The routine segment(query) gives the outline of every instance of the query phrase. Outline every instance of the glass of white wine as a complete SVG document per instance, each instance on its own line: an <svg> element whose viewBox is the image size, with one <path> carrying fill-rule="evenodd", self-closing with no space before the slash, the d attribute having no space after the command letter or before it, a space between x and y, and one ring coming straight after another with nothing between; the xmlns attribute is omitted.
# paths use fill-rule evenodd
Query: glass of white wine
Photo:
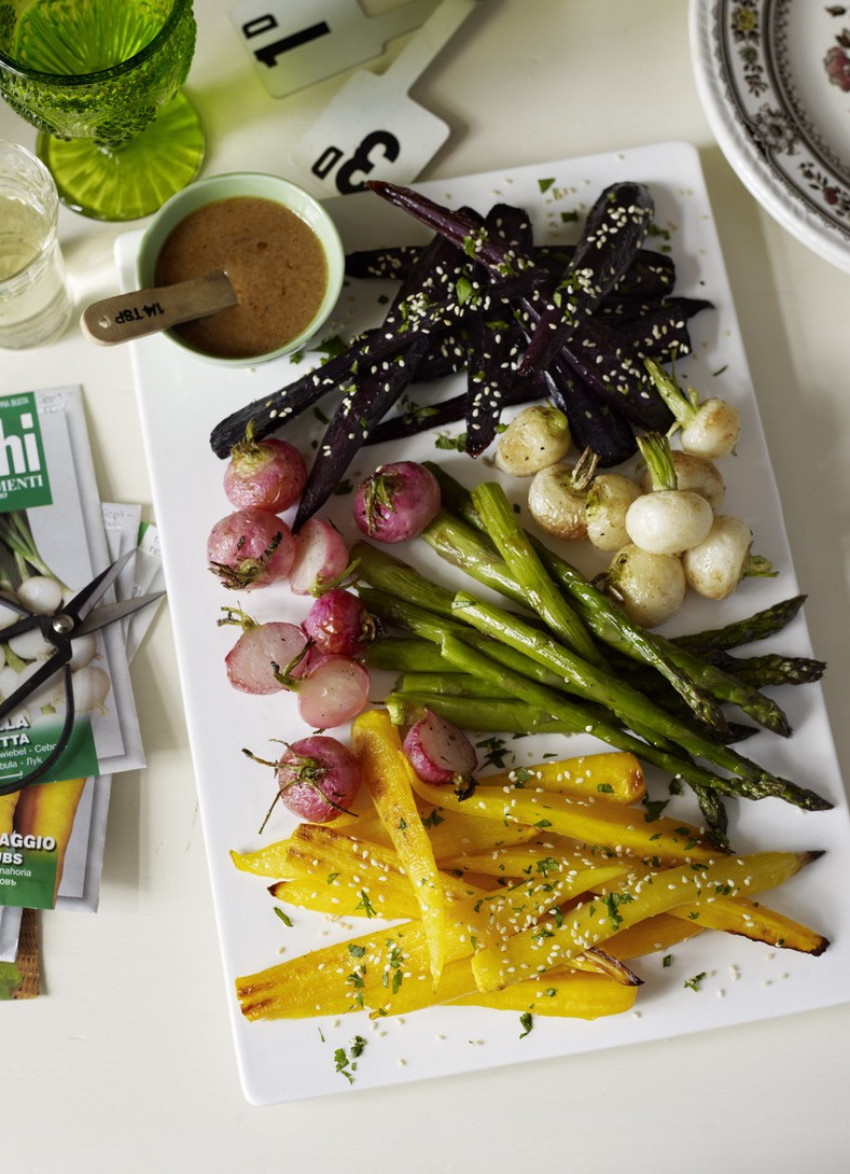
<svg viewBox="0 0 850 1174"><path fill-rule="evenodd" d="M0 141L0 349L30 348L50 342L64 331L71 313L63 261L57 235L59 203L56 186L49 172L35 156L17 144Z"/></svg>

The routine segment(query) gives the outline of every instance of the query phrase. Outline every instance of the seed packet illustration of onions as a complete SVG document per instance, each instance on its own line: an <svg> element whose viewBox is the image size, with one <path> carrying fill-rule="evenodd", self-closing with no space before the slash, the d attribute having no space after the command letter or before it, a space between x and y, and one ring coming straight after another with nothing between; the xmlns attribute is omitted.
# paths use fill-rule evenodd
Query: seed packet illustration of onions
<svg viewBox="0 0 850 1174"><path fill-rule="evenodd" d="M51 616L110 562L79 387L10 395L0 398L0 701L9 697L57 651L41 625L4 640L2 628L22 619L22 613ZM53 673L0 721L0 791L9 791L15 781L37 776L40 784L139 768L144 763L121 623L73 640L70 670Z"/></svg>

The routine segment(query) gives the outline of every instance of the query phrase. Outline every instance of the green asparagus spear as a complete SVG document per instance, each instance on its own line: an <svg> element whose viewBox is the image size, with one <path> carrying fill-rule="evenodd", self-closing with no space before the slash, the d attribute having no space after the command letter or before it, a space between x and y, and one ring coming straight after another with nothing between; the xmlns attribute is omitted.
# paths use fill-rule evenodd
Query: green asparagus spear
<svg viewBox="0 0 850 1174"><path fill-rule="evenodd" d="M831 805L819 796L784 780L768 778L724 777L708 771L684 756L677 756L647 743L612 724L588 714L585 708L544 686L498 664L483 652L472 648L454 636L446 636L441 643L442 655L460 670L477 674L485 680L514 693L517 697L568 726L572 725L575 733L587 733L619 749L629 751L697 787L706 787L720 794L754 800L774 796L808 810L827 810Z"/></svg>
<svg viewBox="0 0 850 1174"><path fill-rule="evenodd" d="M472 494L473 504L481 518L485 529L503 558L511 575L520 587L532 611L539 615L555 635L590 663L601 664L602 658L588 631L549 576L528 536L518 523L509 501L500 484L488 481L477 486Z"/></svg>
<svg viewBox="0 0 850 1174"><path fill-rule="evenodd" d="M480 699L496 699L497 693L494 687L482 682L477 678L469 674L453 671L451 666L447 666L444 672L404 672L396 683L396 693L413 694L433 692L442 692L449 696ZM509 695L498 694L500 700Z"/></svg>
<svg viewBox="0 0 850 1174"><path fill-rule="evenodd" d="M446 668L438 649L423 639L415 638L383 636L370 643L366 656L366 664L370 668L400 672L439 672Z"/></svg>
<svg viewBox="0 0 850 1174"><path fill-rule="evenodd" d="M440 692L406 693L392 692L385 702L394 725L410 725L423 716L426 708L443 717L459 728L477 732L521 735L534 734L557 734L568 735L573 733L573 726L552 718L530 705L514 698L494 698L459 697Z"/></svg>
<svg viewBox="0 0 850 1174"><path fill-rule="evenodd" d="M565 688L588 700L604 706L644 739L656 746L669 746L673 743L686 753L708 761L734 775L780 789L792 786L727 746L711 741L654 704L627 684L592 666L581 662L580 658L521 620L466 593L459 593L455 598L454 613L495 639L506 643L555 673L563 674Z"/></svg>
<svg viewBox="0 0 850 1174"><path fill-rule="evenodd" d="M740 657L720 651L710 653L711 662L724 671L747 683L752 687L760 689L769 686L806 684L821 680L826 670L826 663L811 657L799 656L784 656L780 654L768 654L750 657Z"/></svg>
<svg viewBox="0 0 850 1174"><path fill-rule="evenodd" d="M720 628L674 637L672 643L677 647L689 650L698 655L705 655L715 650L727 650L770 637L785 628L798 615L806 600L806 595L801 594L772 605L741 620L730 623Z"/></svg>
<svg viewBox="0 0 850 1174"><path fill-rule="evenodd" d="M563 676L552 667L507 644L500 643L445 615L426 610L429 599L444 610L447 592L392 556L365 543L358 543L352 553L357 559L360 578L378 587L359 591L372 612L380 618L439 645L443 656L459 671L468 672L526 702L578 732L589 733L618 748L629 750L696 787L708 787L720 793L755 799L773 795L807 809L817 810L830 807L826 799L773 775L754 764L746 764L747 773L727 778L696 764L683 752L671 751L664 743L664 725L655 730L648 726L655 744L622 729L598 703L577 702L565 696ZM713 762L718 754L731 753L709 743L705 745L707 761ZM748 761L734 755L735 766L743 766ZM524 625L532 634L540 636L529 624Z"/></svg>

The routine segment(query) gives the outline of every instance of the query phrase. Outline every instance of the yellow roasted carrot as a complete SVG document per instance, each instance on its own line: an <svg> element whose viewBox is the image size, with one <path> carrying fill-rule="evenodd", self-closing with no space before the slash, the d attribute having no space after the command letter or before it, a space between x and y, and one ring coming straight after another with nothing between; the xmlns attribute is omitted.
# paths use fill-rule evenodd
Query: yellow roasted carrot
<svg viewBox="0 0 850 1174"><path fill-rule="evenodd" d="M320 1015L338 1015L376 1005L393 985L402 967L428 965L428 946L420 921L408 925L378 931L326 947L237 979L235 986L242 1014L249 1020L302 1018Z"/></svg>
<svg viewBox="0 0 850 1174"><path fill-rule="evenodd" d="M388 921L417 919L419 914L418 905L406 881L400 876L387 880L378 893L366 883L355 884L348 878L337 876L327 882L304 876L293 879L277 881L267 889L276 900L293 907L320 913L334 917L373 917Z"/></svg>
<svg viewBox="0 0 850 1174"><path fill-rule="evenodd" d="M273 842L259 849L244 853L231 849L230 857L237 869L254 875L276 880L290 879L300 874L289 859L291 841L287 839Z"/></svg>
<svg viewBox="0 0 850 1174"><path fill-rule="evenodd" d="M500 1010L531 1013L538 1015L591 1020L606 1016L620 1014L633 1008L636 1001L638 986L624 984L604 975L566 971L548 975L543 979L527 979L496 992L471 994L454 1001L455 1006L478 1005Z"/></svg>
<svg viewBox="0 0 850 1174"><path fill-rule="evenodd" d="M530 975L544 973L556 966L569 963L570 959L648 917L667 912L679 906L698 904L723 896L737 896L740 892L755 893L781 883L814 857L813 853L767 852L748 856L726 858L702 868L690 866L661 870L604 897L590 898L558 918L545 918L539 924L516 935L497 946L487 946L473 957L473 968L479 989L486 992L500 989Z"/></svg>
<svg viewBox="0 0 850 1174"><path fill-rule="evenodd" d="M420 797L455 811L461 806L466 813L509 825L518 824L548 831L588 845L604 844L610 852L629 852L648 857L654 854L664 858L686 859L700 863L708 863L717 859L720 853L696 828L667 817L651 819L639 807L627 807L602 799L580 799L550 792L527 793L523 790L512 790L509 796L480 786L469 799L459 799L450 788L428 784L413 776L413 786Z"/></svg>
<svg viewBox="0 0 850 1174"><path fill-rule="evenodd" d="M734 934L767 944L775 948L791 949L818 956L829 947L829 941L819 932L767 907L740 897L722 897L709 904L677 908L670 911L670 916L695 922L704 928Z"/></svg>
<svg viewBox="0 0 850 1174"><path fill-rule="evenodd" d="M437 985L432 984L426 968L418 970L408 961L400 978L391 991L378 991L380 1002L374 1006L371 1017L376 1018L407 1014L433 1006L465 1002L495 1006L497 1001L489 1002L490 995L498 992L483 994L477 987L471 956L465 954L448 961ZM561 978L568 974L581 973L604 979L613 985L635 990L642 982L627 966L600 951L591 950L573 960L568 967L559 968L554 974ZM526 1002L534 996L535 989L532 985L536 976L515 985L523 989L518 997ZM510 1000L505 1000L506 1008L510 1008ZM627 1001L630 1006L634 999L633 995ZM550 1013L556 1013L550 1004ZM591 1018L595 1015L581 1016Z"/></svg>
<svg viewBox="0 0 850 1174"><path fill-rule="evenodd" d="M360 841L326 827L305 824L299 826L287 842L287 863L296 878L273 885L270 890L275 897L283 901L333 915L361 916L395 920L419 917L421 912L417 897L394 849ZM449 938L456 931L481 938L486 931L487 915L478 905L485 892L447 874L438 874L451 915L445 925Z"/></svg>
<svg viewBox="0 0 850 1174"><path fill-rule="evenodd" d="M627 752L604 752L559 760L553 760L478 777L478 784L483 787L508 787L547 791L579 797L603 797L612 802L630 803L640 800L646 793L645 777L640 763L636 756Z"/></svg>
<svg viewBox="0 0 850 1174"><path fill-rule="evenodd" d="M351 730L351 746L360 763L363 778L379 814L391 838L419 905L430 952L432 979L438 981L446 956L446 920L445 899L432 847L418 809L412 787L412 772L403 751L398 731L392 723L386 710L366 710L355 718Z"/></svg>
<svg viewBox="0 0 850 1174"><path fill-rule="evenodd" d="M708 902L680 905L668 911L671 918L698 924L703 928L738 935L779 948L787 948L818 955L828 948L828 939L814 929L794 921L783 914L741 896L721 895ZM629 882L621 877L616 877L602 885L591 886L598 895L605 896L610 891L617 893ZM632 870L632 878L651 876L651 870L641 863L636 863Z"/></svg>
<svg viewBox="0 0 850 1174"><path fill-rule="evenodd" d="M605 944L606 953L624 962L667 950L701 933L705 927L692 920L684 920L674 917L670 912L649 917L612 936Z"/></svg>
<svg viewBox="0 0 850 1174"><path fill-rule="evenodd" d="M546 867L527 879L499 889L480 898L477 903L478 910L486 916L488 929L497 931L501 937L509 937L537 924L543 917L554 909L594 889L619 880L628 874L629 864L614 860L606 866L575 869L550 857Z"/></svg>

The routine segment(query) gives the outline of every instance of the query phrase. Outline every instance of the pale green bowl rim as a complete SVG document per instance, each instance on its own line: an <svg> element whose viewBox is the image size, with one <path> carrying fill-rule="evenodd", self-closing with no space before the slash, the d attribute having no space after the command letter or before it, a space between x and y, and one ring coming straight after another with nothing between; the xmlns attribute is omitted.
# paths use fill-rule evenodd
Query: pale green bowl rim
<svg viewBox="0 0 850 1174"><path fill-rule="evenodd" d="M144 232L136 258L136 279L141 289L153 286L156 259L168 235L186 216L208 204L235 197L256 197L270 199L290 209L311 227L321 242L327 262L327 287L318 311L304 331L281 347L255 356L230 358L208 354L190 346L171 330L163 332L164 337L185 353L207 362L226 367L250 367L290 354L302 348L325 324L340 297L345 275L345 252L336 225L319 200L291 181L271 174L255 172L233 172L196 180L169 199L155 215Z"/></svg>

